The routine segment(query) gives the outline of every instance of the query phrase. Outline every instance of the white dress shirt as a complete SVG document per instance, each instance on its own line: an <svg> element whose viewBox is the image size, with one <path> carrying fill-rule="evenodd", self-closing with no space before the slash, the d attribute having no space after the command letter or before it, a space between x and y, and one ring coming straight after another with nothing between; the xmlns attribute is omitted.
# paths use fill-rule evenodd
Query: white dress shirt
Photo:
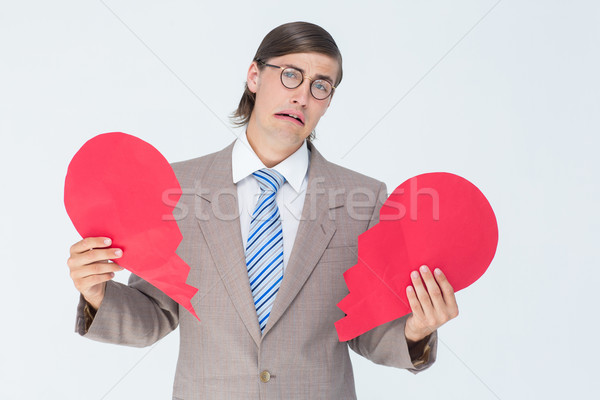
<svg viewBox="0 0 600 400"><path fill-rule="evenodd" d="M283 238L283 268L284 272L294 244L301 216L307 187L310 152L305 141L297 151L272 168L284 176L286 180L282 187L277 191L276 202L279 209L282 226ZM258 157L248 142L245 132L236 140L232 153L232 167L233 183L236 184L237 190L241 230L244 249L248 238L252 214L254 210L261 191L258 183L252 173L263 168L267 168Z"/></svg>

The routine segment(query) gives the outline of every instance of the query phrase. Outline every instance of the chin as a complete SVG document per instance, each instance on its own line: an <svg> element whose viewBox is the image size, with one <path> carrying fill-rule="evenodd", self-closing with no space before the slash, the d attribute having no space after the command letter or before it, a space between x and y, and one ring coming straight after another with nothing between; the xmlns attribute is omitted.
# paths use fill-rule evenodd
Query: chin
<svg viewBox="0 0 600 400"><path fill-rule="evenodd" d="M278 141L283 145L292 146L301 144L302 142L309 134L304 135L304 133L293 132L289 132L284 130L280 130L282 131L277 132L276 137L277 141Z"/></svg>

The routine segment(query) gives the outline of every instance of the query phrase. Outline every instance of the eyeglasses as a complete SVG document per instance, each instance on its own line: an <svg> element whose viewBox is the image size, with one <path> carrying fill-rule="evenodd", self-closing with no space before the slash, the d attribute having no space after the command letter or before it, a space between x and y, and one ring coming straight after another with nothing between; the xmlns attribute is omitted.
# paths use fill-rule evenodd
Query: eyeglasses
<svg viewBox="0 0 600 400"><path fill-rule="evenodd" d="M310 88L311 95L318 100L323 100L329 97L333 92L335 88L330 81L322 79L313 80L313 78L306 76L298 69L291 67L285 67L269 64L261 60L257 60L257 62L269 67L281 69L281 82L283 86L289 89L294 89L300 86L306 78L312 81Z"/></svg>

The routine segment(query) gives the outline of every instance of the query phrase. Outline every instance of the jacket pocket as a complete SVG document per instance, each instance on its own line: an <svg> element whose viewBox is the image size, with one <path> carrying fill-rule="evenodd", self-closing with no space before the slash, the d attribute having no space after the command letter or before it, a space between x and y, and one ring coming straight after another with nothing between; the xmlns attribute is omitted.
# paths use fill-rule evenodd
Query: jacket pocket
<svg viewBox="0 0 600 400"><path fill-rule="evenodd" d="M340 247L326 248L324 252L319 261L319 263L340 262L352 263L356 263L358 258L358 251L357 246L346 246Z"/></svg>

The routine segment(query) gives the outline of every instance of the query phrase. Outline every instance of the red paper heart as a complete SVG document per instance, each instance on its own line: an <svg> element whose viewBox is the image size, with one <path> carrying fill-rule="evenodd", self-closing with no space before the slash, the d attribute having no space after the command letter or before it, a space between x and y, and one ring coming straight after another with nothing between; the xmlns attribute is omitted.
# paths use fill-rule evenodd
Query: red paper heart
<svg viewBox="0 0 600 400"><path fill-rule="evenodd" d="M498 240L498 230L495 215L488 201L478 188L464 178L448 173L428 173L411 178L398 187L385 202L380 211L380 222L358 237L358 263L343 274L350 293L337 304L347 315L335 323L340 341L349 340L375 327L398 318L411 312L405 288L412 284L409 273L422 265L441 268L456 292L475 282L486 270L494 257Z"/></svg>
<svg viewBox="0 0 600 400"><path fill-rule="evenodd" d="M185 283L191 268L174 252L183 238L171 212L183 192L169 163L153 146L133 136L118 132L100 134L86 142L73 158L69 166L65 182L64 202L67 212L75 227L82 237L110 237L113 242L112 246L123 250L123 256L118 259L118 264L152 284L185 308L198 318L191 304L191 298L199 290Z"/></svg>

